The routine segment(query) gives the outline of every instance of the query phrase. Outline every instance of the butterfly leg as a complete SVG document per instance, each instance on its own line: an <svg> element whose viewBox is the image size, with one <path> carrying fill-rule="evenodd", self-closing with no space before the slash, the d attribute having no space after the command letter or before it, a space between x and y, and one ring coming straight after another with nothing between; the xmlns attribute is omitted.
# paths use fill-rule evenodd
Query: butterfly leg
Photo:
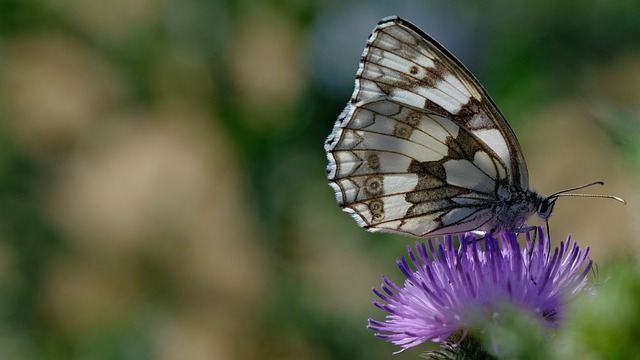
<svg viewBox="0 0 640 360"><path fill-rule="evenodd" d="M537 226L527 226L522 228L514 229L515 234L526 233L526 243L529 247L528 258L528 271L531 275L531 269L532 259L533 253L538 235ZM536 282L532 275L530 276L530 280L536 285Z"/></svg>
<svg viewBox="0 0 640 360"><path fill-rule="evenodd" d="M527 234L527 240L530 240L529 235L532 231L533 233L533 239L531 243L531 249L529 255L531 257L532 252L536 242L537 236L537 226L527 226L522 228L514 229L514 233L519 234L523 233Z"/></svg>
<svg viewBox="0 0 640 360"><path fill-rule="evenodd" d="M527 226L525 227L514 229L514 232L518 234L523 233L527 233L532 231L533 230L537 229L537 227L535 226Z"/></svg>

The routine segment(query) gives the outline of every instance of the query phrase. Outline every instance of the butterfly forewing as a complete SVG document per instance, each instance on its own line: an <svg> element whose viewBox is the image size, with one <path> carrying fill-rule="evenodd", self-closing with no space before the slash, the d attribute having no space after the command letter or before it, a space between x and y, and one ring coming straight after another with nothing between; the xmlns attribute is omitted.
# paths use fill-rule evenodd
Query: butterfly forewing
<svg viewBox="0 0 640 360"><path fill-rule="evenodd" d="M360 225L371 230L398 232L419 236L476 230L488 224L493 227L497 221L494 205L504 189L528 190L527 170L515 135L477 80L445 49L413 25L394 16L380 22L368 40L357 74L355 90L349 103L340 116L325 145L329 160L328 175L340 205L356 219Z"/></svg>

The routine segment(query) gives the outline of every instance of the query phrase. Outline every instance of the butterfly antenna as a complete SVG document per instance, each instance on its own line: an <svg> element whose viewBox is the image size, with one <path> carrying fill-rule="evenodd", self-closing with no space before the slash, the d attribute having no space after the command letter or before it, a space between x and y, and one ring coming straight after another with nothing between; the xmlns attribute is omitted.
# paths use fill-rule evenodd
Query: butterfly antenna
<svg viewBox="0 0 640 360"><path fill-rule="evenodd" d="M626 205L627 202L623 199L619 197L611 195L587 194L576 194L571 192L589 187L595 185L604 185L604 182L600 181L596 181L588 184L568 189L557 192L549 196L548 199L555 199L561 197L567 197L571 196L576 197L581 197L602 198L613 199Z"/></svg>

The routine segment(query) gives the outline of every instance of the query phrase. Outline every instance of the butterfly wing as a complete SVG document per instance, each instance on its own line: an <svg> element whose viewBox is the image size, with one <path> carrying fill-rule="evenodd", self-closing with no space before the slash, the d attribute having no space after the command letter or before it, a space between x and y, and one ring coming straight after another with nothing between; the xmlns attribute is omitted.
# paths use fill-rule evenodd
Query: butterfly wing
<svg viewBox="0 0 640 360"><path fill-rule="evenodd" d="M325 145L329 161L328 176L340 206L354 217L359 225L373 231L398 232L416 236L432 235L476 230L496 223L494 205L504 189L528 189L528 177L525 161L514 133L479 82L444 48L414 25L397 17L382 19L369 38L357 73L355 89L350 101L339 117Z"/></svg>

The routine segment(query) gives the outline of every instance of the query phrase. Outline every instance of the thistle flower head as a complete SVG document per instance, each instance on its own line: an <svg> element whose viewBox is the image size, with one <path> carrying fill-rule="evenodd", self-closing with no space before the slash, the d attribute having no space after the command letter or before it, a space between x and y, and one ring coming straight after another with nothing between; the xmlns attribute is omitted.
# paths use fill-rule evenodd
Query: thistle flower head
<svg viewBox="0 0 640 360"><path fill-rule="evenodd" d="M415 250L408 246L408 256L396 261L406 279L402 287L385 277L380 290L372 290L382 301L374 301L375 305L388 313L384 321L369 319L369 328L377 332L376 336L402 347L401 351L429 340L446 344L449 337L455 333L473 330L484 331L483 327L500 315L497 311L502 305L507 304L535 315L550 327L557 327L564 307L570 299L585 289L587 280L586 276L592 264L588 257L588 247L584 252L569 238L551 253L549 239L541 228L537 228L538 241L532 241L527 232L525 249L520 247L515 233L506 231L477 240L475 234L459 234L460 246L454 246L453 236L445 236L443 240L431 239L426 243L416 244Z"/></svg>

